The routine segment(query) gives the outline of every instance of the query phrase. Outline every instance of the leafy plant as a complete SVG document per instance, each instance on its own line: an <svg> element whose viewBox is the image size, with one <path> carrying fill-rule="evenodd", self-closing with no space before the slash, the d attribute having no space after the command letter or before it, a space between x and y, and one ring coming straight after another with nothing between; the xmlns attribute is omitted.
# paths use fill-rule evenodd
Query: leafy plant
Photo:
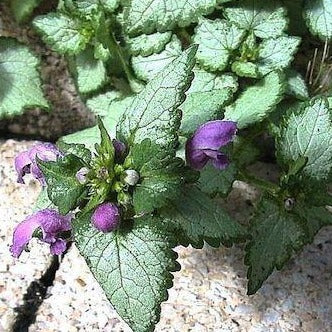
<svg viewBox="0 0 332 332"><path fill-rule="evenodd" d="M245 263L248 267L248 294L254 294L275 269L281 269L294 254L310 243L321 228L332 224L331 213L327 206L332 204L329 188L332 178L332 116L331 59L329 52L332 36L332 3L328 0L301 1L227 0L188 1L134 0L61 0L56 11L34 16L41 2L33 0L23 3L13 0L10 4L15 18L20 23L29 21L47 46L65 57L81 97L98 119L97 126L62 137L55 146L38 146L17 157L16 166L21 183L26 173L30 173L44 185L37 212L28 218L16 229L11 250L14 256L19 256L36 228L42 228L41 240L51 245L52 254L63 253L68 241L74 241L113 306L134 331L152 331L159 319L161 302L167 299L167 289L172 286L172 272L180 269L173 248L178 245L202 248L205 242L214 247L247 241ZM27 46L11 38L0 37L0 117L16 115L33 106L51 108L43 95L38 71L39 61ZM262 193L249 224L241 224L228 215L217 201L228 196L236 179L255 185ZM251 174L247 166L267 157L280 167L279 182L271 182ZM312 59L311 44L317 47ZM47 218L57 221L50 225ZM69 231L68 218L72 219Z"/></svg>

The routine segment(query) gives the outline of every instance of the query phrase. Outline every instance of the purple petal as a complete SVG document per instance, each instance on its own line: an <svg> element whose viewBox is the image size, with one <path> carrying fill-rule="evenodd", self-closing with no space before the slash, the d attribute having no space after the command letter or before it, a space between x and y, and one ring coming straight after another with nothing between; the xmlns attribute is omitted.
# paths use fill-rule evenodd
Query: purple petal
<svg viewBox="0 0 332 332"><path fill-rule="evenodd" d="M31 216L27 218L16 227L13 234L13 243L10 248L10 251L13 257L18 258L21 254L25 247L31 239L34 232L40 225L40 220L36 214Z"/></svg>
<svg viewBox="0 0 332 332"><path fill-rule="evenodd" d="M119 224L120 220L120 215L118 207L115 204L111 203L103 203L96 208L91 218L92 223L95 228L105 233L110 232L117 228Z"/></svg>
<svg viewBox="0 0 332 332"><path fill-rule="evenodd" d="M202 169L207 163L210 159L204 152L203 150L194 150L192 151L186 155L187 162L193 169L198 170Z"/></svg>
<svg viewBox="0 0 332 332"><path fill-rule="evenodd" d="M226 145L232 141L237 129L236 123L231 121L215 120L217 121L211 121L204 124L198 128L192 137L188 142L191 149L211 149L216 150Z"/></svg>
<svg viewBox="0 0 332 332"><path fill-rule="evenodd" d="M211 151L208 152L205 150L206 155L210 157L211 160L214 167L220 170L223 170L227 168L229 164L229 161L226 155L221 152L217 151L213 151L213 153L209 152Z"/></svg>
<svg viewBox="0 0 332 332"><path fill-rule="evenodd" d="M23 179L24 175L30 173L31 158L30 160L28 151L25 151L20 153L16 156L14 163L15 165L15 169L18 175L18 177L17 182L23 184L25 183Z"/></svg>
<svg viewBox="0 0 332 332"><path fill-rule="evenodd" d="M67 242L64 240L60 238L55 241L55 242L50 245L50 251L52 255L60 255L66 250L67 246Z"/></svg>
<svg viewBox="0 0 332 332"><path fill-rule="evenodd" d="M59 240L58 237L58 233L70 230L71 228L70 222L72 217L71 215L64 216L60 215L57 211L50 209L46 209L39 211L25 219L24 221L17 226L14 232L13 237L13 243L11 247L10 246L10 251L14 257L19 257L27 243L31 240L33 233L36 229L40 227L43 232L43 237L42 241L48 243L52 246L57 246L54 250L58 250L60 247L60 243L55 245L55 243Z"/></svg>
<svg viewBox="0 0 332 332"><path fill-rule="evenodd" d="M237 130L236 123L231 121L225 121L218 120L214 121L208 122L199 127L190 139L186 142L186 159L189 166L197 170L202 169L210 159L214 167L220 169L224 169L228 166L229 162L227 158L219 149L231 142Z"/></svg>
<svg viewBox="0 0 332 332"><path fill-rule="evenodd" d="M42 186L46 186L46 181L44 176L42 172L38 166L35 160L31 164L30 168L30 172L34 178L38 180Z"/></svg>
<svg viewBox="0 0 332 332"><path fill-rule="evenodd" d="M15 168L18 174L18 182L24 184L23 178L25 174L31 173L42 185L45 185L45 180L43 175L37 164L36 159L36 155L40 159L44 161L56 161L57 157L64 156L57 148L54 144L48 143L42 143L34 146L32 148L17 155L15 159Z"/></svg>
<svg viewBox="0 0 332 332"><path fill-rule="evenodd" d="M44 236L43 241L44 239L47 243L49 237L52 237L61 232L68 231L72 228L70 222L73 216L69 215L63 216L56 211L51 209L45 209L38 212L41 219L41 227L43 231Z"/></svg>
<svg viewBox="0 0 332 332"><path fill-rule="evenodd" d="M64 156L63 155L54 144L50 143L41 143L34 146L29 150L28 149L29 155L31 160L35 160L37 155L40 160L45 161L56 161L57 157L62 156Z"/></svg>

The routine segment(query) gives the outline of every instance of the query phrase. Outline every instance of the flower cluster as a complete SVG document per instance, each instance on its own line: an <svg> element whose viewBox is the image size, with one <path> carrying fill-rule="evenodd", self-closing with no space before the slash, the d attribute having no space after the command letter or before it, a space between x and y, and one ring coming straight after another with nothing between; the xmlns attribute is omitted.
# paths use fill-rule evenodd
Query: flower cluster
<svg viewBox="0 0 332 332"><path fill-rule="evenodd" d="M100 145L95 160L89 167L83 166L76 174L76 180L83 185L89 185L93 188L99 189L105 184L104 196L105 200L98 205L93 207L94 211L91 217L91 224L98 230L105 233L113 231L119 226L121 219L121 205L125 205L129 199L128 188L136 185L140 179L138 172L131 169L124 169L121 165L126 156L127 146L118 140L109 141ZM210 161L219 170L225 169L229 163L228 157L220 149L232 141L237 129L235 122L218 120L206 123L199 127L186 144L186 159L188 166L196 170L200 170ZM51 254L59 255L66 250L66 235L71 229L72 214L62 215L54 209L45 209L35 213L28 217L16 227L13 236L13 243L10 250L14 257L19 257L25 247L32 237L35 231L39 229L42 231L41 241L49 244ZM46 185L45 178L38 164L38 159L45 162L54 161L65 156L55 145L48 143L41 143L19 154L15 160L15 166L18 176L18 182L24 184L23 176L30 174L44 186ZM117 193L117 203L106 200L110 189ZM122 175L119 181L119 174Z"/></svg>

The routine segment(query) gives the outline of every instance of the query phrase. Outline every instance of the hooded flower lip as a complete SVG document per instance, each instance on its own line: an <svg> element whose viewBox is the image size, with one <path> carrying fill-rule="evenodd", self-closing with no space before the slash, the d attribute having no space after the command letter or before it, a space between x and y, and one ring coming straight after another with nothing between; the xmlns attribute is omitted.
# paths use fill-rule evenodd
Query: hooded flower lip
<svg viewBox="0 0 332 332"><path fill-rule="evenodd" d="M63 216L53 209L43 209L28 217L15 228L13 236L13 243L10 249L10 251L14 257L18 258L21 254L25 247L31 239L35 230L40 227L42 231L43 235L42 241L50 244L50 252L54 255L59 255L66 250L67 245L65 240L59 237L60 232L70 231L71 227L70 223L72 216L70 215Z"/></svg>
<svg viewBox="0 0 332 332"><path fill-rule="evenodd" d="M91 221L93 225L96 229L105 233L110 232L114 230L118 227L120 220L120 214L117 205L109 202L100 205L96 208L91 218Z"/></svg>
<svg viewBox="0 0 332 332"><path fill-rule="evenodd" d="M15 168L18 175L17 183L25 184L23 177L27 174L31 173L35 179L37 179L44 187L45 183L45 179L42 173L37 164L36 157L43 161L56 161L57 157L62 156L63 155L54 144L48 143L41 143L34 146L30 149L22 152L17 155L15 159Z"/></svg>
<svg viewBox="0 0 332 332"><path fill-rule="evenodd" d="M216 120L208 122L200 126L186 144L186 160L188 165L194 169L199 170L203 168L210 160L215 168L222 170L226 168L229 164L229 160L225 154L219 151L221 147L225 146L232 141L237 129L236 123L231 121Z"/></svg>

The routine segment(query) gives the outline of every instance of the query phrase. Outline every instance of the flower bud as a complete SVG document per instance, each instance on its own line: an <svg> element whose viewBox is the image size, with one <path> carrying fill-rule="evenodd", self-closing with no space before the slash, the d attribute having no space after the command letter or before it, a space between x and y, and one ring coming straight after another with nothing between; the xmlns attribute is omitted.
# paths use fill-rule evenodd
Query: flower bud
<svg viewBox="0 0 332 332"><path fill-rule="evenodd" d="M105 233L110 232L116 229L118 226L120 222L120 215L118 207L115 204L111 203L103 203L96 208L91 218L92 223L95 228L100 231Z"/></svg>
<svg viewBox="0 0 332 332"><path fill-rule="evenodd" d="M119 203L120 204L124 206L127 206L131 204L132 200L131 195L128 193L126 193L122 191L123 192L119 192L117 196L117 199Z"/></svg>
<svg viewBox="0 0 332 332"><path fill-rule="evenodd" d="M82 167L76 174L76 178L81 184L85 184L87 181L87 174L89 173L89 169L86 167Z"/></svg>
<svg viewBox="0 0 332 332"><path fill-rule="evenodd" d="M137 184L140 178L138 172L137 172L134 170L126 170L125 173L124 182L131 186L133 186Z"/></svg>

